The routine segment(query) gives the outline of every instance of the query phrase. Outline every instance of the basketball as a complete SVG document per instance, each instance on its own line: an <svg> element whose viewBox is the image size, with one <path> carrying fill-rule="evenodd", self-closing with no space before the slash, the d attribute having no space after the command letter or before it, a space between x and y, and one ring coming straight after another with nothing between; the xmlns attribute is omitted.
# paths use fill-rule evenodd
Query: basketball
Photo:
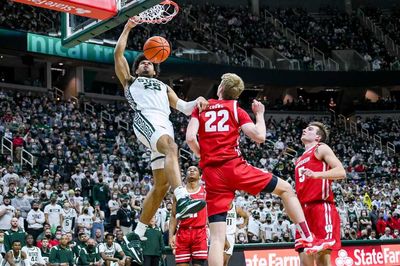
<svg viewBox="0 0 400 266"><path fill-rule="evenodd" d="M168 57L170 53L170 46L168 42L165 38L158 36L153 36L146 41L143 48L144 54L145 57L150 61L154 63L160 63L165 61Z"/></svg>

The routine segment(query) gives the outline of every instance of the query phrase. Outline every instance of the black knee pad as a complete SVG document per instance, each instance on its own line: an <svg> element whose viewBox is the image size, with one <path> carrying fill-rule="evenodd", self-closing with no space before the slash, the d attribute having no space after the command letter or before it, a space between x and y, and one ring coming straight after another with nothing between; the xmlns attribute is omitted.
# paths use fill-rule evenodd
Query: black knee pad
<svg viewBox="0 0 400 266"><path fill-rule="evenodd" d="M226 222L227 214L227 212L222 212L224 213L219 213L208 217L209 223L220 222Z"/></svg>
<svg viewBox="0 0 400 266"><path fill-rule="evenodd" d="M274 191L277 185L278 181L278 177L274 175L273 175L271 180L270 181L265 187L262 191L262 192L271 193Z"/></svg>
<svg viewBox="0 0 400 266"><path fill-rule="evenodd" d="M193 259L192 261L192 265L193 265L196 266L194 265L204 266L205 264L205 260L199 260Z"/></svg>

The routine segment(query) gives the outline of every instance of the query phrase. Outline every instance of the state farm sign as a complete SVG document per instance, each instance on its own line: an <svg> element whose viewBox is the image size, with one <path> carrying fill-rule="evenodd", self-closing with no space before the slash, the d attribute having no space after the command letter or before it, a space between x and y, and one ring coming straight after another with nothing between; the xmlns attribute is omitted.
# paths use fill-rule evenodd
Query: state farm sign
<svg viewBox="0 0 400 266"><path fill-rule="evenodd" d="M50 9L61 12L64 12L80 16L83 16L102 20L110 18L116 15L117 11L116 0L98 0L94 1L86 0L14 0L12 1L35 6Z"/></svg>
<svg viewBox="0 0 400 266"><path fill-rule="evenodd" d="M392 245L349 246L343 247L341 250L332 252L331 259L332 265L339 266L378 266L382 265L387 266L400 266L400 245L394 244ZM256 250L244 251L246 263L246 266L300 266L300 261L297 253L292 249L271 249L269 250Z"/></svg>

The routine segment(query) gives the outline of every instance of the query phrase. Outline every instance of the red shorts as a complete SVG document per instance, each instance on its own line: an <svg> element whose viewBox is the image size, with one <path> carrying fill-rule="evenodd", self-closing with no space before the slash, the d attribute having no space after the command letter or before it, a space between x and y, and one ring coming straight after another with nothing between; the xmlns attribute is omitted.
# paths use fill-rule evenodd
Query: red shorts
<svg viewBox="0 0 400 266"><path fill-rule="evenodd" d="M336 241L335 245L333 246L332 250L339 250L341 247L340 221L340 217L337 211L335 204L326 202L317 202L315 203L308 203L303 205L303 209L307 223L311 232L314 233L315 237L319 239L335 239ZM300 234L296 231L296 237L295 248L298 252L302 247L299 241L301 239Z"/></svg>
<svg viewBox="0 0 400 266"><path fill-rule="evenodd" d="M199 228L179 228L176 235L176 243L175 258L176 264L183 263L187 263L193 260L207 260L208 256L207 235L206 226Z"/></svg>
<svg viewBox="0 0 400 266"><path fill-rule="evenodd" d="M255 195L262 191L272 179L272 174L258 168L252 166L241 158L237 158L224 163L224 164L217 166L207 166L203 169L203 173L202 177L206 184L206 199L208 216L210 216L228 211L235 195L235 190L241 190L249 193Z"/></svg>

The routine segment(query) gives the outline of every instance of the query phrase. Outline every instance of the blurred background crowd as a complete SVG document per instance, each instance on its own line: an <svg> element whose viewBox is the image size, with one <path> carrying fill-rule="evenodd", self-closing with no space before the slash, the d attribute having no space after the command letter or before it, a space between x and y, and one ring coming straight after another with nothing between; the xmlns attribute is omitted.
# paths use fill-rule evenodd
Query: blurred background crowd
<svg viewBox="0 0 400 266"><path fill-rule="evenodd" d="M66 231L75 236L83 233L99 241L103 241L105 232L114 232L121 222L130 220L129 228L134 228L141 211L143 199L154 183L150 167L150 151L138 144L132 131L118 128L118 119L130 121L131 113L127 104L95 105L96 110L94 114L85 113L82 108L68 101L59 101L38 94L2 91L0 95L0 134L14 143L14 159L9 155L1 157L0 168L0 201L6 206L14 206L20 227L33 234L35 238L47 230L51 240L57 240ZM330 145L343 163L348 173L348 179L334 184L334 190L342 222L342 239L369 239L390 237L397 238L400 227L399 176L399 154L389 156L379 146L371 145L370 141L347 131L339 124L335 124L327 118L322 121L331 126ZM294 159L303 152L300 140L301 131L309 121L289 116L285 120L277 121L271 117L266 121L268 142L259 146L242 136L241 145L244 156L252 164L280 176L294 184ZM294 228L284 211L280 199L261 194L255 197L238 192L235 202L249 214L250 220L238 218L237 243L258 242L284 242L293 240ZM357 126L370 132L380 134L382 138L392 142L400 149L399 120L375 118L357 121ZM182 177L189 165L197 165L197 160L184 152L189 150L184 141L188 117L174 112L170 115L175 128L176 140L181 150L181 161ZM171 195L167 195L157 214L156 224L164 234L164 241L168 243L168 224L171 208ZM36 157L37 161L33 168L21 165L20 160L22 146ZM43 211L46 218L39 223L31 224L27 219L35 203L39 205L39 211ZM12 216L0 213L0 231L10 230ZM116 119L108 122L95 115L106 109ZM74 214L72 225L66 225L71 210ZM55 214L50 211L53 207L59 209Z"/></svg>

